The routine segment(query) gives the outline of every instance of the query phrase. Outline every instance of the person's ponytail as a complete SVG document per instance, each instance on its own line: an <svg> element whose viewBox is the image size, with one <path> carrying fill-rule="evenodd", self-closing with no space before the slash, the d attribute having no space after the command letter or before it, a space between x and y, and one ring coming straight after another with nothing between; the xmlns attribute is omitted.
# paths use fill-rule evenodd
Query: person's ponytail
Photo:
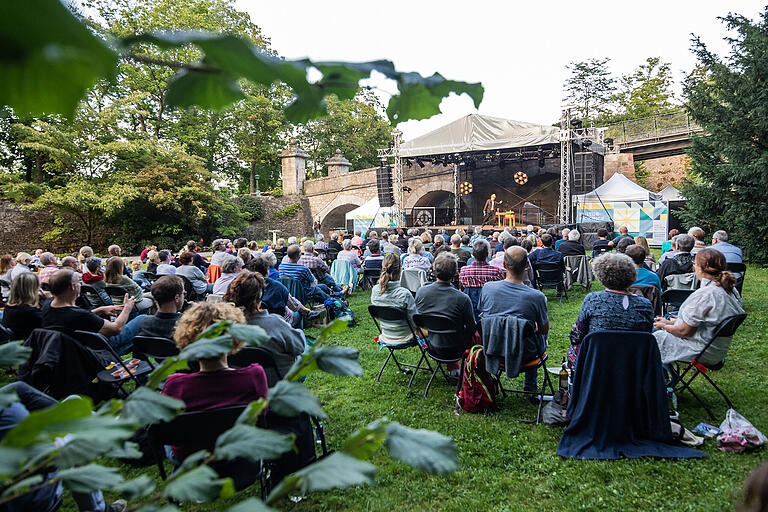
<svg viewBox="0 0 768 512"><path fill-rule="evenodd" d="M732 293L736 282L736 278L731 272L727 271L722 271L718 275L714 276L717 283L728 293Z"/></svg>
<svg viewBox="0 0 768 512"><path fill-rule="evenodd" d="M400 277L400 259L396 254L392 253L385 256L382 262L382 271L379 279L380 295L383 295L386 291L388 283L392 281L398 281Z"/></svg>

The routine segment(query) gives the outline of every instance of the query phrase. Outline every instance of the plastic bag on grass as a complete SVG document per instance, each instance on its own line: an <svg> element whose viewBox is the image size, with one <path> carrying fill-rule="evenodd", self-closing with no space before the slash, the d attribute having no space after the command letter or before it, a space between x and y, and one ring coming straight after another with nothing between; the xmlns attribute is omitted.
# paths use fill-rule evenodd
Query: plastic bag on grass
<svg viewBox="0 0 768 512"><path fill-rule="evenodd" d="M718 444L718 449L724 452L740 453L748 449L754 449L766 443L768 439L745 418L733 409L728 409L725 419L719 427L722 432L717 438Z"/></svg>

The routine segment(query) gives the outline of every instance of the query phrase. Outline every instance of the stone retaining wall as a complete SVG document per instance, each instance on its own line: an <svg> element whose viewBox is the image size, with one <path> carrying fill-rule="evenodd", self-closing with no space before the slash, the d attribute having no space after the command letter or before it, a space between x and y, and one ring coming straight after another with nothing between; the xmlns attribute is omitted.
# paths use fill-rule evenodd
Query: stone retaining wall
<svg viewBox="0 0 768 512"><path fill-rule="evenodd" d="M258 221L249 222L247 238L260 240L273 238L268 230L281 230L277 237L287 238L291 236L312 236L312 217L309 202L305 196L297 195L287 195L280 197L271 197L265 196L260 198L264 215L262 219ZM297 202L301 202L302 208L293 218L274 218L274 213Z"/></svg>

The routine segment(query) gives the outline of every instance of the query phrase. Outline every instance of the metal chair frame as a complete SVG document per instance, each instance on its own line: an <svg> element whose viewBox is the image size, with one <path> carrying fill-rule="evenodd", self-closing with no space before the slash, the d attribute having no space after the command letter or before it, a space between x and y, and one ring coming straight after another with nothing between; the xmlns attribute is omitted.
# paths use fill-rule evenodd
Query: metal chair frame
<svg viewBox="0 0 768 512"><path fill-rule="evenodd" d="M434 334L446 335L447 336L459 334L460 330L455 321L447 316L430 314L416 314L414 317L414 323L419 327L428 331L429 335ZM448 383L452 383L450 379L443 368L443 364L459 363L462 359L465 348L461 346L460 350L461 354L455 358L445 358L436 356L428 336L426 340L427 346L426 353L428 357L435 361L436 365L432 372L422 399L426 399L432 383L439 369Z"/></svg>
<svg viewBox="0 0 768 512"><path fill-rule="evenodd" d="M178 355L179 351L175 344L172 340L163 337L137 336L133 338L133 353L136 358L146 361L154 371L155 366L150 358L154 358L157 363L168 357L172 357Z"/></svg>
<svg viewBox="0 0 768 512"><path fill-rule="evenodd" d="M99 351L107 350L112 356L116 365L122 368L129 376L115 379L111 374L113 370L109 370L105 369L97 374L96 378L101 382L115 385L119 391L126 393L121 387L127 382L132 380L138 388L142 384L137 378L149 374L153 369L148 362L142 361L136 368L134 372L130 372L125 362L115 351L105 336L101 334L88 331L74 330L71 334L76 340L84 346L92 350Z"/></svg>
<svg viewBox="0 0 768 512"><path fill-rule="evenodd" d="M732 273L740 273L741 277L737 279L735 287L739 292L740 295L742 295L743 284L747 269L744 263L734 263L726 263L726 270Z"/></svg>
<svg viewBox="0 0 768 512"><path fill-rule="evenodd" d="M567 301L567 290L566 290L564 274L559 265L555 263L538 263L533 266L535 276L536 288L543 292L543 288L555 288L556 292L558 287L561 287L561 293L559 299L559 303L562 304L563 296ZM554 280L553 277L556 273L560 276L558 280Z"/></svg>
<svg viewBox="0 0 768 512"><path fill-rule="evenodd" d="M691 383L698 375L702 375L709 383L722 397L729 408L734 408L733 403L721 388L707 375L709 371L716 371L724 367L725 359L713 365L707 365L699 362L717 337L731 337L747 316L746 314L740 314L725 319L718 325L712 338L691 362L675 362L668 366L673 378L672 385L674 392L679 394L687 390L699 403L705 409L712 420L718 419L703 400L691 387ZM685 380L689 372L693 372L689 379ZM684 364L685 368L681 369Z"/></svg>
<svg viewBox="0 0 768 512"><path fill-rule="evenodd" d="M415 328L408 316L406 311L398 308L383 306L369 305L368 311L381 335L382 331L379 322L381 319L389 321L402 321L406 322L413 335L413 340L409 342L395 345L380 344L389 350L389 354L386 359L379 372L376 381L380 383L380 378L390 359L394 360L400 372L411 375L407 388L410 388L418 370L433 370L427 358L426 351L418 341L418 336ZM399 362L394 353L397 350L403 350L414 346L419 348L421 352L421 357L416 365ZM427 368L421 367L422 361L427 362Z"/></svg>

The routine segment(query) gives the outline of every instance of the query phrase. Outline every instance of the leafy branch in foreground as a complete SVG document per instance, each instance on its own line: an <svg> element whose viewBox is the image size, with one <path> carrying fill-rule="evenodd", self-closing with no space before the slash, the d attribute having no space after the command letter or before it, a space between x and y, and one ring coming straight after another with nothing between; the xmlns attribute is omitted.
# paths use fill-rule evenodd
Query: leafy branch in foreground
<svg viewBox="0 0 768 512"><path fill-rule="evenodd" d="M293 122L303 122L326 113L325 97L331 93L342 99L352 99L359 89L359 82L376 71L397 82L399 93L390 98L386 113L392 122L420 119L439 113L440 101L452 92L469 94L477 108L483 99L483 85L449 80L436 73L426 78L417 73L397 71L391 61L383 60L359 63L339 62L313 62L308 59L287 61L266 53L245 39L238 36L199 31L145 33L107 42L93 33L58 0L37 0L33 2L9 2L0 21L0 44L8 50L0 54L0 103L13 107L18 113L38 116L44 113L58 113L71 116L86 91L100 80L116 81L119 58L168 67L177 71L165 94L167 104L172 107L222 108L246 97L239 82L243 80L266 86L279 82L289 85L294 95L293 101L285 110L286 118ZM178 49L192 45L204 54L199 61L189 64L142 55L141 46L150 44L163 49ZM308 70L318 70L323 77L313 83L308 80Z"/></svg>
<svg viewBox="0 0 768 512"><path fill-rule="evenodd" d="M268 408L275 414L291 417L303 413L327 419L318 399L298 380L318 370L341 376L359 376L363 374L356 349L325 344L330 336L347 328L347 322L339 318L322 330L315 346L298 360L285 378L269 390L268 396L248 405L233 427L219 436L212 451L202 450L190 455L170 476L159 490L146 474L126 481L115 467L92 463L99 457L140 458L142 453L128 439L140 425L171 421L183 408L183 403L153 390L170 374L187 366L187 361L203 357L215 357L232 351L235 339L255 347L269 341L269 335L259 327L223 321L212 325L203 332L175 358L167 358L151 375L147 386L138 388L124 401L116 400L103 404L96 412L89 398L66 400L49 409L33 412L9 432L0 444L0 506L32 490L57 482L70 491L87 492L99 489L115 491L133 502L129 510L180 510L172 504L159 509L157 502L168 499L180 502L208 502L234 495L234 487L231 478L222 478L209 464L241 458L251 461L274 460L294 448L294 437L256 426L261 416ZM266 502L272 504L292 493L305 493L374 483L375 467L368 460L382 446L395 459L431 474L443 474L458 469L457 449L453 440L436 432L412 429L383 417L358 430L346 439L340 450L285 477L270 493ZM0 346L0 366L18 364L28 358L29 350L15 342ZM249 498L227 510L234 512L249 510L273 510L260 500ZM60 470L46 483L38 473L51 465ZM9 404L19 400L14 393L4 393L0 394L0 403Z"/></svg>

